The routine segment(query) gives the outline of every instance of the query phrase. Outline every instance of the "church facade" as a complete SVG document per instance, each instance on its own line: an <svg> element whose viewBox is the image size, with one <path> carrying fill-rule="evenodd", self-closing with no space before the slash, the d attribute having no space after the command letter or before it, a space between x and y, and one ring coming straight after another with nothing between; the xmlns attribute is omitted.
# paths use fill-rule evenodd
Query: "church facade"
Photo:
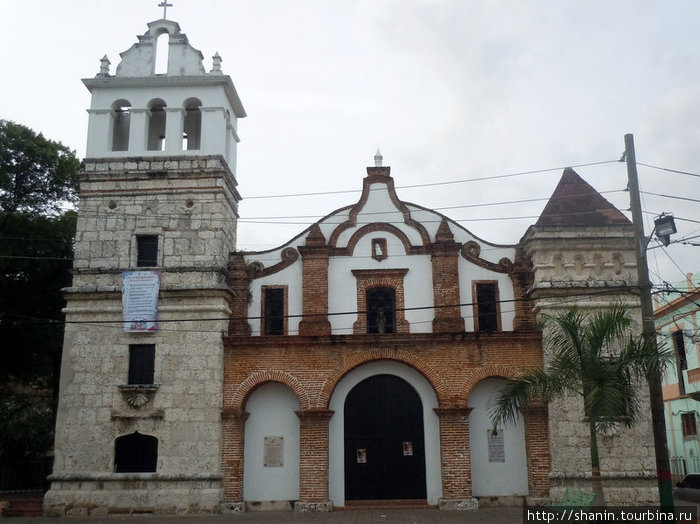
<svg viewBox="0 0 700 524"><path fill-rule="evenodd" d="M218 54L209 72L177 23L163 19L148 24L148 31L125 53L113 76L106 56L96 77L83 81L92 94L85 168L81 181L73 283L66 291L66 325L52 482L44 502L47 515L73 515L142 512L187 513L293 508L299 511L326 511L371 500L410 500L449 509L473 509L486 504L536 503L560 497L566 487L587 487L588 435L582 407L572 398L530 407L513 427L492 428L487 404L499 385L521 369L542 366L547 358L536 315L578 307L594 309L622 302L637 311L638 304L630 288L636 285L632 223L573 171L567 169L541 216L517 245L495 245L479 238L441 213L402 200L379 152L364 175L361 199L326 216L280 247L259 253L235 250L239 195L236 178L237 120L247 116L231 79L222 73ZM642 503L657 500L650 422L601 438L601 463L609 503ZM168 72L155 74L156 42L164 35L169 39ZM158 319L127 317L128 309L152 296Z"/></svg>

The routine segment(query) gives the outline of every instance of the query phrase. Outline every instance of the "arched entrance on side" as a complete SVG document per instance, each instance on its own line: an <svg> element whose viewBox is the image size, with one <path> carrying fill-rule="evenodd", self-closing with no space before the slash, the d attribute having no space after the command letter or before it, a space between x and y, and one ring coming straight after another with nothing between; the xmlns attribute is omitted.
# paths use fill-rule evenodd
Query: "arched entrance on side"
<svg viewBox="0 0 700 524"><path fill-rule="evenodd" d="M498 378L485 378L477 383L469 393L468 406L472 408L469 417L472 493L474 497L501 496L528 496L528 479L524 424L522 416L518 415L517 425L498 428L498 433L494 435L488 408L488 403L504 381Z"/></svg>
<svg viewBox="0 0 700 524"><path fill-rule="evenodd" d="M344 506L346 497L345 474L345 403L348 396L355 387L366 379L379 375L396 376L406 382L415 392L420 400L424 435L425 463L425 485L428 504L436 504L441 495L439 421L433 410L438 406L436 393L426 378L415 369L403 363L389 360L381 360L362 364L345 375L337 384L330 399L329 408L335 412L329 423L329 496L336 506Z"/></svg>
<svg viewBox="0 0 700 524"><path fill-rule="evenodd" d="M299 401L293 391L285 385L278 382L268 382L255 389L249 396L244 408L250 414L245 424L243 488L243 497L246 502L271 502L294 501L299 499L299 419L295 412L299 409Z"/></svg>

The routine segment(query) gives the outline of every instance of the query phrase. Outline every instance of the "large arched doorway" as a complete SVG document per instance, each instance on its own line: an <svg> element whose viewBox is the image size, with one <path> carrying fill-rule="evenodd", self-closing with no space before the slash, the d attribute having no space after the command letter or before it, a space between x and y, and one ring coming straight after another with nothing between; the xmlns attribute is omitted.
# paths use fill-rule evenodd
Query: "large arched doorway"
<svg viewBox="0 0 700 524"><path fill-rule="evenodd" d="M345 471L345 500L392 499L426 499L426 476L422 402L416 391L408 382L394 375L380 374L364 379L351 390L345 400L344 413Z"/></svg>

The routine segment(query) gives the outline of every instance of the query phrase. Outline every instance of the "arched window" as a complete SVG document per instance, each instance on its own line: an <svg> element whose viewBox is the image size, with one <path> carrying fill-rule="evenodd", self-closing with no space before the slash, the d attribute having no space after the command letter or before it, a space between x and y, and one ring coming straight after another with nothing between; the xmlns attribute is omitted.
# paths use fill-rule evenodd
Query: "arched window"
<svg viewBox="0 0 700 524"><path fill-rule="evenodd" d="M169 40L170 36L168 32L165 30L156 37L156 47L154 68L154 73L157 75L162 75L167 74L168 70L169 46Z"/></svg>
<svg viewBox="0 0 700 524"><path fill-rule="evenodd" d="M164 101L160 99L155 99L150 102L148 107L150 112L148 130L148 151L165 151L166 114L165 109L166 105Z"/></svg>
<svg viewBox="0 0 700 524"><path fill-rule="evenodd" d="M112 104L113 123L112 144L112 151L127 151L129 146L130 121L131 103L126 100L120 99Z"/></svg>
<svg viewBox="0 0 700 524"><path fill-rule="evenodd" d="M155 472L157 467L158 451L158 440L155 436L145 435L135 432L131 434L118 437L115 441L115 450L114 471L118 473L135 472Z"/></svg>
<svg viewBox="0 0 700 524"><path fill-rule="evenodd" d="M395 290L390 287L375 287L367 290L366 295L366 303L367 327L368 333L396 333L396 303Z"/></svg>
<svg viewBox="0 0 700 524"><path fill-rule="evenodd" d="M183 141L183 150L199 150L201 147L201 102L197 99L190 99L185 102L185 115Z"/></svg>

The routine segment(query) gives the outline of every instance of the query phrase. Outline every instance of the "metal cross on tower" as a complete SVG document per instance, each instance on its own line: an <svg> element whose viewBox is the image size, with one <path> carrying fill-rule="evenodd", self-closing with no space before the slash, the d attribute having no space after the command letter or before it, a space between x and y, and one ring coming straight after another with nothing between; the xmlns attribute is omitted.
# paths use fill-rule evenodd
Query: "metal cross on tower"
<svg viewBox="0 0 700 524"><path fill-rule="evenodd" d="M170 7L174 5L172 3L168 3L167 0L163 0L162 2L158 4L158 7L163 7L164 10L163 15L163 19L166 19L167 17L167 7Z"/></svg>

